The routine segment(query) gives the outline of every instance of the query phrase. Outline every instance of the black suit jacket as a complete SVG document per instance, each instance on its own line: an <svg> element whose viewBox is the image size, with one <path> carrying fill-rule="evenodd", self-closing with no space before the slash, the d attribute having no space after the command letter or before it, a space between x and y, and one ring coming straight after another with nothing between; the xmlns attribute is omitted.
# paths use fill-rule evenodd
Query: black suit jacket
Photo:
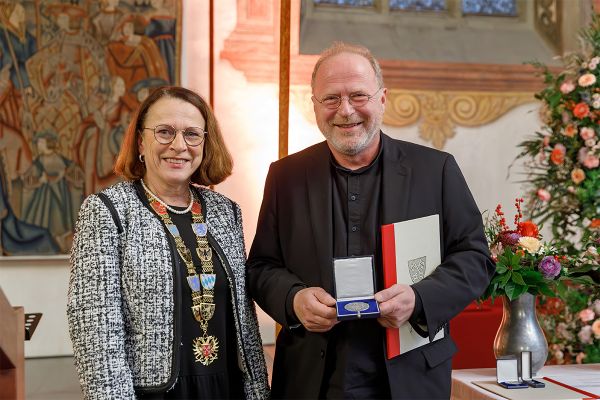
<svg viewBox="0 0 600 400"><path fill-rule="evenodd" d="M333 294L332 187L328 145L323 142L271 164L268 174L256 233L247 264L248 285L252 296L264 310L283 326L277 340L273 373L272 392L273 398L317 398L322 380L329 334L308 332L303 327L291 328L286 313L286 301L291 290L300 286L318 286ZM382 183L382 222L386 224L436 214L441 216L442 264L429 276L413 286L421 298L430 338L447 325L448 321L483 292L488 283L494 268L483 232L482 218L456 162L451 155L425 147L393 139L382 133L383 158ZM393 398L450 398L451 358L457 349L449 335L444 338L385 362Z"/></svg>

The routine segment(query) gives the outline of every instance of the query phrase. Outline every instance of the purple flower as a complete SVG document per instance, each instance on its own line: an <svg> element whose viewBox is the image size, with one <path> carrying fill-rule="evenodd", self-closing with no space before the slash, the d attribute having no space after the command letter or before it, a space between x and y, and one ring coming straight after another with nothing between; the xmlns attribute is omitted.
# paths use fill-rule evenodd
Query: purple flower
<svg viewBox="0 0 600 400"><path fill-rule="evenodd" d="M561 263L552 256L545 256L541 261L538 268L542 273L546 279L552 279L560 274L561 268Z"/></svg>
<svg viewBox="0 0 600 400"><path fill-rule="evenodd" d="M512 246L516 245L521 237L522 236L518 233L514 231L502 231L504 232L500 232L499 237L500 242L505 246Z"/></svg>

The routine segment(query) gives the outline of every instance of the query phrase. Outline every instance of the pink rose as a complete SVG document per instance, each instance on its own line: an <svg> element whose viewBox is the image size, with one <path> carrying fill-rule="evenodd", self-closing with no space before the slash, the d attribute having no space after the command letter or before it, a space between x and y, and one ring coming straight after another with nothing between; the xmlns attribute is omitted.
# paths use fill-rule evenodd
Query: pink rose
<svg viewBox="0 0 600 400"><path fill-rule="evenodd" d="M592 307L596 314L600 315L600 300L595 300L593 304L592 303Z"/></svg>
<svg viewBox="0 0 600 400"><path fill-rule="evenodd" d="M594 74L588 73L583 75L578 79L578 84L583 87L587 87L592 85L596 82L596 78Z"/></svg>
<svg viewBox="0 0 600 400"><path fill-rule="evenodd" d="M582 163L586 168L591 169L597 168L600 164L600 159L596 156L592 154L588 154Z"/></svg>
<svg viewBox="0 0 600 400"><path fill-rule="evenodd" d="M583 360L586 356L586 354L582 352L581 352L577 354L576 359L576 363L578 364L582 364Z"/></svg>
<svg viewBox="0 0 600 400"><path fill-rule="evenodd" d="M593 340L592 337L592 327L589 325L587 325L582 328L578 334L578 337L581 343L586 344L591 344Z"/></svg>
<svg viewBox="0 0 600 400"><path fill-rule="evenodd" d="M584 322L588 322L594 319L595 315L594 311L588 308L585 309L579 312L579 318Z"/></svg>
<svg viewBox="0 0 600 400"><path fill-rule="evenodd" d="M585 160L589 152L589 151L587 148L583 147L578 151L578 160L581 164Z"/></svg>
<svg viewBox="0 0 600 400"><path fill-rule="evenodd" d="M593 128L587 127L585 127L580 129L580 135L583 140L587 140L595 137L595 132Z"/></svg>
<svg viewBox="0 0 600 400"><path fill-rule="evenodd" d="M544 152L542 151L540 151L538 155L538 160L541 164L542 163L546 160L546 156Z"/></svg>
<svg viewBox="0 0 600 400"><path fill-rule="evenodd" d="M567 94L571 92L575 89L575 86L573 82L571 81L564 81L560 86L560 90L563 94Z"/></svg>
<svg viewBox="0 0 600 400"><path fill-rule="evenodd" d="M551 194L545 189L541 188L537 190L536 194L538 198L542 201L546 202L550 200L551 198Z"/></svg>
<svg viewBox="0 0 600 400"><path fill-rule="evenodd" d="M543 141L543 143L542 141L544 147L548 147L550 143L550 136L544 136Z"/></svg>

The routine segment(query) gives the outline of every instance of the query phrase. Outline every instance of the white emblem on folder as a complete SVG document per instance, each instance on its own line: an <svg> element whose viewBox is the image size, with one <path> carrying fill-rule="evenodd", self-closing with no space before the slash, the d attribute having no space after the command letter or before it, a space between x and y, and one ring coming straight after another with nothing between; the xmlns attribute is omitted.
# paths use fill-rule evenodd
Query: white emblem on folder
<svg viewBox="0 0 600 400"><path fill-rule="evenodd" d="M417 283L425 277L426 267L426 256L425 256L414 259L408 260L408 268L411 280L413 283Z"/></svg>

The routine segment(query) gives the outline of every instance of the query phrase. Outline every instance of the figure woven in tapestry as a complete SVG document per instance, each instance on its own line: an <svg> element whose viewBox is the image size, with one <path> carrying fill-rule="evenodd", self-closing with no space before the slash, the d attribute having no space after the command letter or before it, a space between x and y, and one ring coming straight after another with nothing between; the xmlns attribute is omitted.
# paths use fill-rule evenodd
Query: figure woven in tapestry
<svg viewBox="0 0 600 400"><path fill-rule="evenodd" d="M0 247L2 255L33 255L64 254L70 250L76 216L84 198L117 181L112 169L121 144L121 140L133 112L154 87L179 83L181 31L181 0L0 0Z"/></svg>

